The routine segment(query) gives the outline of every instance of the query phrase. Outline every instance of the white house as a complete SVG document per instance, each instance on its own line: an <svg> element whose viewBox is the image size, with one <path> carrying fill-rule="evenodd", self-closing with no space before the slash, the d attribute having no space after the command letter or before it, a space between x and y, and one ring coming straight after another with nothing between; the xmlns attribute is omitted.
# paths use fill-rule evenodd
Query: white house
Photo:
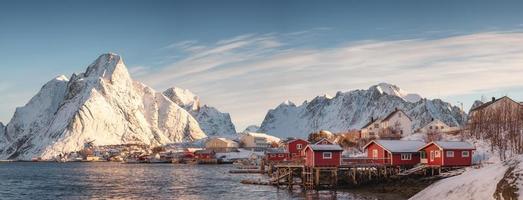
<svg viewBox="0 0 523 200"><path fill-rule="evenodd" d="M379 138L385 136L404 137L412 134L413 130L412 129L412 121L410 117L406 113L400 109L395 109L395 110L383 118L375 120L373 119L368 123L362 127L361 132L361 138Z"/></svg>
<svg viewBox="0 0 523 200"><path fill-rule="evenodd" d="M232 140L225 138L210 138L212 139L208 139L205 144L206 149L214 150L216 152L228 152L236 150L239 146L240 145L236 142Z"/></svg>
<svg viewBox="0 0 523 200"><path fill-rule="evenodd" d="M453 127L449 126L445 123L442 121L438 119L431 119L433 120L418 130L418 132L426 134L429 133L443 133L448 132L455 131L459 130L459 127Z"/></svg>
<svg viewBox="0 0 523 200"><path fill-rule="evenodd" d="M240 138L241 143L243 144L243 148L261 150L265 149L271 146L272 143L279 143L280 139L276 137L266 134L262 133L244 132Z"/></svg>

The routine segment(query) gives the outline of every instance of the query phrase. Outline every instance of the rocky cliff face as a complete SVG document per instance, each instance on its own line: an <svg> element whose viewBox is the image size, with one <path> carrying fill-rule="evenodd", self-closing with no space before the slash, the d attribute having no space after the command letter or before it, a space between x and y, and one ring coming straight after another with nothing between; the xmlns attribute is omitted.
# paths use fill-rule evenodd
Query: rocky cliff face
<svg viewBox="0 0 523 200"><path fill-rule="evenodd" d="M13 117L7 126L3 144L0 148L0 159L21 159L26 160L36 157L49 159L59 154L80 150L85 142L92 141L97 145L103 145L129 143L141 143L155 145L199 139L206 137L195 119L186 111L161 93L156 92L151 88L132 80L120 56L113 54L104 54L91 64L83 74L73 74L69 81L64 75L50 81L24 106L17 109Z"/></svg>
<svg viewBox="0 0 523 200"><path fill-rule="evenodd" d="M207 105L200 106L201 104L199 97L195 95L189 90L175 87L166 90L162 93L172 101L176 103L190 113L198 122L203 131L209 136L236 136L236 130L234 125L229 114L221 112L215 108Z"/></svg>
<svg viewBox="0 0 523 200"><path fill-rule="evenodd" d="M386 84L388 88L395 88L405 94L405 92L401 90L396 86L384 83L370 87L368 90L358 90L347 92L338 92L335 97L320 96L315 98L309 102L305 102L301 105L297 106L293 103L288 101L281 104L277 108L269 110L259 130L260 132L264 132L281 137L305 137L310 133L322 130L328 130L332 132L342 132L355 129L359 129L367 123L371 117L376 119L385 116L397 108L404 110L413 119L413 128L415 129L430 122L432 118L439 119L451 126L456 126L463 125L467 115L457 107L438 99L433 100L423 99L416 100L413 94L409 94L410 99L407 100L405 95L399 95L396 93L387 92L383 89Z"/></svg>

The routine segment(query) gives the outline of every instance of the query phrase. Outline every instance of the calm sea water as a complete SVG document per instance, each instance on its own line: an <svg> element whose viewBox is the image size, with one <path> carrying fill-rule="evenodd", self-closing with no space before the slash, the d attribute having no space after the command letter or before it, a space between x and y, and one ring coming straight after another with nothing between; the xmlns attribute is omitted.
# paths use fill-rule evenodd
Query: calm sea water
<svg viewBox="0 0 523 200"><path fill-rule="evenodd" d="M363 192L345 191L326 191L312 192L290 191L270 186L247 185L239 183L243 179L266 179L264 175L250 174L228 174L233 165L184 165L162 164L131 164L109 163L46 163L16 162L14 163L0 163L0 199L133 199L185 199L189 200L210 199L224 199L228 200L243 199L376 199L384 197ZM386 195L386 199L396 199L398 198Z"/></svg>

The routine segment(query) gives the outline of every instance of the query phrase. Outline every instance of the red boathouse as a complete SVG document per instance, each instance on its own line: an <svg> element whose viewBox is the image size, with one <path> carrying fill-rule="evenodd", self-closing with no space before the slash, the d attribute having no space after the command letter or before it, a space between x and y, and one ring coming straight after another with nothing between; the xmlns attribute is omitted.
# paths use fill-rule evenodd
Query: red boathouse
<svg viewBox="0 0 523 200"><path fill-rule="evenodd" d="M425 143L421 141L397 140L373 140L367 144L363 147L367 153L367 162L376 164L380 164L398 166L412 166L420 163L420 153L418 152L419 148L423 147Z"/></svg>
<svg viewBox="0 0 523 200"><path fill-rule="evenodd" d="M309 145L305 148L304 152L305 156L305 166L310 167L338 167L340 164L341 156L343 149L338 145L328 145L318 144L320 145L312 144L314 145Z"/></svg>
<svg viewBox="0 0 523 200"><path fill-rule="evenodd" d="M194 152L194 157L197 159L214 159L215 157L215 152L212 150L198 150Z"/></svg>
<svg viewBox="0 0 523 200"><path fill-rule="evenodd" d="M289 152L289 159L294 160L303 158L302 152L309 143L308 141L301 139L294 139L287 142L286 147L287 152Z"/></svg>
<svg viewBox="0 0 523 200"><path fill-rule="evenodd" d="M472 155L475 148L472 144L465 142L459 142L455 141L449 142L438 141L434 141L427 144L419 149L419 150L424 152L427 156L426 160L426 164L432 166L468 166L472 165Z"/></svg>
<svg viewBox="0 0 523 200"><path fill-rule="evenodd" d="M284 150L285 149L274 148L270 148L265 150L265 159L270 162L279 162L287 160L288 158L289 153Z"/></svg>

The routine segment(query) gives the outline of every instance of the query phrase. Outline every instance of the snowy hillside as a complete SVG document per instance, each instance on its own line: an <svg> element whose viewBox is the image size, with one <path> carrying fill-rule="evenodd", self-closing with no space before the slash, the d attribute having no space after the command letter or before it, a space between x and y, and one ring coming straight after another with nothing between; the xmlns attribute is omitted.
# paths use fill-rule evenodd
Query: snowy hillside
<svg viewBox="0 0 523 200"><path fill-rule="evenodd" d="M496 199L523 199L523 194L519 191L523 191L523 182L520 177L523 175L523 157L517 157L502 163L491 164L479 169L469 169L461 175L441 180L433 184L420 192L411 198L412 200L439 199L455 200Z"/></svg>
<svg viewBox="0 0 523 200"><path fill-rule="evenodd" d="M413 127L418 128L430 122L432 118L439 119L451 126L455 126L462 125L466 119L466 114L457 107L438 99L432 100L422 99L413 103L404 99L406 93L397 87L389 84L372 85L368 90L358 90L347 92L338 92L335 97L319 96L310 101L298 106L289 101L284 102L274 109L269 110L259 130L257 131L268 133L282 138L291 137L305 137L310 133L322 130L328 130L332 132L342 132L354 129L359 129L367 123L372 118L378 118L386 116L396 108L402 109L410 116L413 121Z"/></svg>
<svg viewBox="0 0 523 200"><path fill-rule="evenodd" d="M229 113L223 113L216 109L216 108L205 105L201 106L200 100L198 96L194 95L190 90L174 87L166 90L162 93L172 101L176 103L187 111L196 119L200 126L203 131L209 136L236 136L236 130Z"/></svg>
<svg viewBox="0 0 523 200"><path fill-rule="evenodd" d="M80 150L86 141L94 141L94 145L103 145L129 143L142 143L152 145L194 140L206 137L196 121L189 113L160 93L138 82L132 80L120 56L113 54L104 54L91 64L83 74L73 74L69 81L64 75L50 81L24 106L16 109L14 116L8 124L3 142L0 146L0 159L22 159L26 160L36 157L49 159L59 154Z"/></svg>

